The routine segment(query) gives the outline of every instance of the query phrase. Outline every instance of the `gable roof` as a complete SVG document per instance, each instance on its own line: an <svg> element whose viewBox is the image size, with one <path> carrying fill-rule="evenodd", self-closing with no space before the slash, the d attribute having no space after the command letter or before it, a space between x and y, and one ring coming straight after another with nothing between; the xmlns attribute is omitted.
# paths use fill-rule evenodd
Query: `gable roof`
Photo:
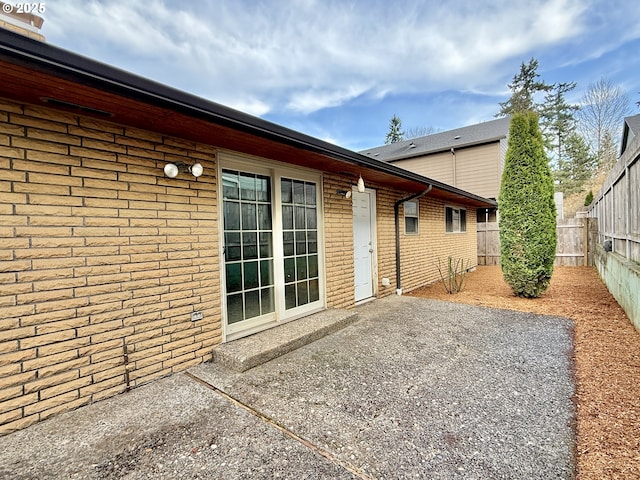
<svg viewBox="0 0 640 480"><path fill-rule="evenodd" d="M621 144L621 148L620 155L622 155L631 141L636 136L640 134L640 114L632 116L626 117L624 118L623 133Z"/></svg>
<svg viewBox="0 0 640 480"><path fill-rule="evenodd" d="M363 155L287 128L73 53L5 30L0 29L0 96L28 104L43 105L176 137L209 144L222 148L252 155L276 159L293 164L352 176L357 179L360 174L367 181L379 183L408 192L420 192L432 185L431 196L445 200L461 202L475 207L494 207L496 202Z"/></svg>
<svg viewBox="0 0 640 480"><path fill-rule="evenodd" d="M461 148L485 144L507 138L510 124L510 116L502 118L416 138L402 141L360 151L368 157L387 162L415 157L449 150L453 148Z"/></svg>

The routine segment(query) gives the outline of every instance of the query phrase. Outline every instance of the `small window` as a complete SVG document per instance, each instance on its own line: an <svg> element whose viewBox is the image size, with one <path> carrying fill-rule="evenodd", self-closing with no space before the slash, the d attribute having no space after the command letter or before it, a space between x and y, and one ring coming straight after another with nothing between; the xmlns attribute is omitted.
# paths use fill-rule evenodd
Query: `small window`
<svg viewBox="0 0 640 480"><path fill-rule="evenodd" d="M489 209L479 208L477 210L477 223L497 222L497 209L493 208Z"/></svg>
<svg viewBox="0 0 640 480"><path fill-rule="evenodd" d="M446 207L445 211L446 221L446 233L457 233L466 232L466 210L460 208Z"/></svg>
<svg viewBox="0 0 640 480"><path fill-rule="evenodd" d="M418 201L408 201L404 202L405 234L418 234Z"/></svg>

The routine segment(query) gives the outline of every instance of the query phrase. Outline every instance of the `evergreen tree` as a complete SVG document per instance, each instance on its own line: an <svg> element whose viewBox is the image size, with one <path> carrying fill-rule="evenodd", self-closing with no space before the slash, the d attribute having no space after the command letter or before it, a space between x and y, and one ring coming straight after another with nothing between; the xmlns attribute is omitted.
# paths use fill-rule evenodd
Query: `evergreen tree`
<svg viewBox="0 0 640 480"><path fill-rule="evenodd" d="M614 138L612 132L605 132L602 136L596 156L597 157L596 162L597 168L602 172L609 171L616 164L618 157L618 145Z"/></svg>
<svg viewBox="0 0 640 480"><path fill-rule="evenodd" d="M548 286L553 270L556 246L556 216L553 181L544 149L543 141L538 124L538 116L533 112L524 112L512 115L508 144L499 197L499 228L501 247L501 262L504 279L511 287L515 295L525 297L538 297Z"/></svg>
<svg viewBox="0 0 640 480"><path fill-rule="evenodd" d="M567 83L558 83L553 85L551 90L545 95L543 104L540 109L540 122L545 143L545 147L550 157L556 165L560 162L564 160L566 147L565 142L567 138L574 134L576 127L576 121L575 114L580 108L576 105L568 104L564 95L572 90L576 87L576 82L569 82Z"/></svg>
<svg viewBox="0 0 640 480"><path fill-rule="evenodd" d="M584 206L589 206L593 202L594 196L593 192L591 189L585 197Z"/></svg>
<svg viewBox="0 0 640 480"><path fill-rule="evenodd" d="M498 103L501 108L496 117L506 116L525 111L538 111L539 107L534 101L534 95L539 92L545 92L551 90L552 86L547 84L543 80L538 80L539 74L537 73L538 63L537 59L531 58L528 64L522 62L520 72L513 77L513 81L508 86L512 92L511 96L507 101Z"/></svg>
<svg viewBox="0 0 640 480"><path fill-rule="evenodd" d="M584 184L594 174L597 158L591 153L588 145L580 135L574 132L566 139L564 147L565 153L558 162L556 168L553 172L557 190L563 192L568 195L581 191Z"/></svg>
<svg viewBox="0 0 640 480"><path fill-rule="evenodd" d="M399 117L394 114L390 121L389 126L389 130L386 136L385 140L385 144L389 144L404 140L404 133L402 130L402 126L401 121Z"/></svg>

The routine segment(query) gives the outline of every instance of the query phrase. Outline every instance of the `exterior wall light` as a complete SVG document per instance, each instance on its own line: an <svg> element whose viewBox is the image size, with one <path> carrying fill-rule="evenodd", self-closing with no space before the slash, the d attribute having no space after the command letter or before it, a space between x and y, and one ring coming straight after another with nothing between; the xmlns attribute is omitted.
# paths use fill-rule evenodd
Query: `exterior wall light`
<svg viewBox="0 0 640 480"><path fill-rule="evenodd" d="M196 163L192 165L189 165L183 162L178 162L174 163L169 163L165 165L164 169L164 173L167 177L172 178L176 178L180 172L186 173L187 172L191 173L194 177L198 178L202 175L204 171L203 167L200 163Z"/></svg>
<svg viewBox="0 0 640 480"><path fill-rule="evenodd" d="M336 192L337 194L345 196L347 199L351 198L352 194L353 193L349 190L337 190Z"/></svg>
<svg viewBox="0 0 640 480"><path fill-rule="evenodd" d="M203 167L200 163L196 163L190 167L190 171L194 177L198 178L202 175L204 171Z"/></svg>

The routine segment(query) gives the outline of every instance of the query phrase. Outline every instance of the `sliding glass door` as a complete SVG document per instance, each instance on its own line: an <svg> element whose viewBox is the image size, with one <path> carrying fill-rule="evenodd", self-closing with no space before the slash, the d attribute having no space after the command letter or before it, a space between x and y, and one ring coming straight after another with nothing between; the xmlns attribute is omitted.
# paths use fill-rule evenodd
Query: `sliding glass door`
<svg viewBox="0 0 640 480"><path fill-rule="evenodd" d="M267 176L223 169L222 176L223 190L224 256L226 287L226 303L227 321L229 325L272 314L275 309L273 258L273 244L271 178Z"/></svg>
<svg viewBox="0 0 640 480"><path fill-rule="evenodd" d="M225 309L225 336L227 340L246 335L323 307L323 290L319 224L320 213L319 178L307 175L293 175L287 169L250 167L221 169L222 199L223 280Z"/></svg>
<svg viewBox="0 0 640 480"><path fill-rule="evenodd" d="M316 201L316 183L283 178L281 182L282 228L284 264L285 309L292 309L319 300L320 296L319 290L318 265L317 221L318 215Z"/></svg>

